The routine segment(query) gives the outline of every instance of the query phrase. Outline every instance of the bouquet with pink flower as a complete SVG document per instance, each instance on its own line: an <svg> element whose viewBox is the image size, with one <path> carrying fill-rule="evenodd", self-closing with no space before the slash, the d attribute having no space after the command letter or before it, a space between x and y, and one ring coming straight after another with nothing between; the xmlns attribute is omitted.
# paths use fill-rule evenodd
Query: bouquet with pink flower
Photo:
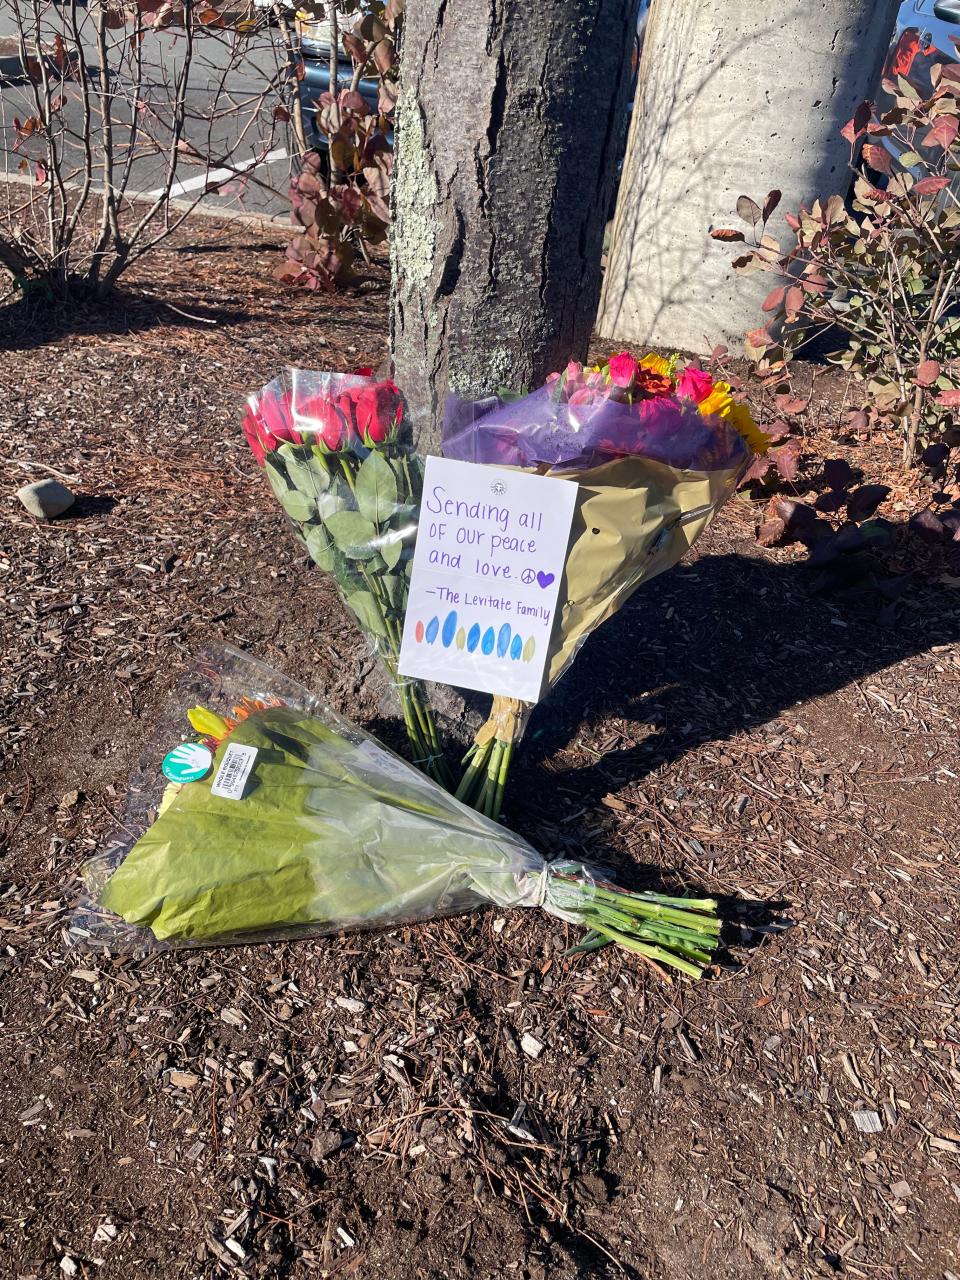
<svg viewBox="0 0 960 1280"><path fill-rule="evenodd" d="M548 377L543 387L523 397L494 397L469 404L451 399L445 411L443 455L459 460L522 468L577 481L578 493L544 681L547 690L567 668L592 630L617 611L641 584L676 563L700 535L731 492L754 452L764 452L768 442L745 406L734 399L730 387L699 368L650 354L638 360L624 351L589 369L575 362ZM511 756L533 704L495 696L489 717L476 736L457 795L493 817L498 815Z"/></svg>
<svg viewBox="0 0 960 1280"><path fill-rule="evenodd" d="M444 786L450 781L429 705L421 685L398 675L397 665L423 474L417 456L402 438L403 400L395 384L365 375L348 375L291 369L250 398L243 427L248 442L273 491L313 561L334 578L344 602L379 653L398 693L414 761Z"/></svg>

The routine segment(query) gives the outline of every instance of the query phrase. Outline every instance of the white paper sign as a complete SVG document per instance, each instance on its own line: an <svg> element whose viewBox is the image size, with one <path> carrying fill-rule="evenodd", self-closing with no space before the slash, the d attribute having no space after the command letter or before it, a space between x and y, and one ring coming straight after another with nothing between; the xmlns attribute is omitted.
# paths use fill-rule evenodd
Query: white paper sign
<svg viewBox="0 0 960 1280"><path fill-rule="evenodd" d="M399 673L533 702L539 700L578 488L576 482L430 456L426 462L420 517L399 662Z"/></svg>

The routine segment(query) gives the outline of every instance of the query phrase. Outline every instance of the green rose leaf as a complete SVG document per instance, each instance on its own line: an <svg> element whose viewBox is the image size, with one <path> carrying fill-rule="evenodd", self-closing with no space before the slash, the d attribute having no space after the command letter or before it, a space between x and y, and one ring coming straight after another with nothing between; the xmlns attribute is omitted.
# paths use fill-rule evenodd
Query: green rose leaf
<svg viewBox="0 0 960 1280"><path fill-rule="evenodd" d="M363 629L380 637L386 638L387 633L380 610L372 593L365 590L359 590L345 597L345 602L350 610L354 613Z"/></svg>
<svg viewBox="0 0 960 1280"><path fill-rule="evenodd" d="M290 490L285 476L272 457L268 456L266 460L265 473L271 488L276 498L282 502L285 494Z"/></svg>
<svg viewBox="0 0 960 1280"><path fill-rule="evenodd" d="M335 556L334 547L323 525L312 525L305 528L304 533L304 538L307 550L314 562L323 570L327 572L333 572L335 563Z"/></svg>
<svg viewBox="0 0 960 1280"><path fill-rule="evenodd" d="M310 497L298 489L288 489L277 495L287 515L295 521L302 522L310 520L316 517L317 511L316 505Z"/></svg>
<svg viewBox="0 0 960 1280"><path fill-rule="evenodd" d="M398 490L396 478L390 465L380 453L374 449L362 463L357 474L355 485L358 508L362 515L375 524L381 525L395 513L398 503Z"/></svg>
<svg viewBox="0 0 960 1280"><path fill-rule="evenodd" d="M376 526L358 511L342 510L327 517L325 522L327 530L338 548L348 558L365 560L371 558L377 554L376 540L378 536Z"/></svg>
<svg viewBox="0 0 960 1280"><path fill-rule="evenodd" d="M399 534L392 533L387 536L389 540L384 540L379 547L379 551L389 571L394 569L398 563L403 551L403 540Z"/></svg>
<svg viewBox="0 0 960 1280"><path fill-rule="evenodd" d="M282 444L278 451L282 457L291 483L303 492L312 497L324 492L329 488L330 482L329 474L322 462L310 449L299 448L288 444Z"/></svg>
<svg viewBox="0 0 960 1280"><path fill-rule="evenodd" d="M330 491L316 496L316 504L319 516L325 521L331 516L340 511L345 506L345 497Z"/></svg>

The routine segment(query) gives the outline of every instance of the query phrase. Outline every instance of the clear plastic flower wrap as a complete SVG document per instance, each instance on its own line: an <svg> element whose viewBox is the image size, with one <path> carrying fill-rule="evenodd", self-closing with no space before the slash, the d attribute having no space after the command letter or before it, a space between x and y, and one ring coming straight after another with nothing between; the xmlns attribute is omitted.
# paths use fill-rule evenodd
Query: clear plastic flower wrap
<svg viewBox="0 0 960 1280"><path fill-rule="evenodd" d="M360 729L335 715L305 688L237 650L211 651L182 684L130 787L121 838L105 846L84 870L85 892L70 921L69 936L74 944L127 951L253 942L395 926L494 904L501 908L536 906L589 930L578 950L613 941L653 961L696 977L709 962L720 932L715 902L622 891L585 862L547 863L526 841L462 804Z"/></svg>
<svg viewBox="0 0 960 1280"><path fill-rule="evenodd" d="M525 396L494 396L472 402L450 397L444 410L443 456L462 461L518 468L577 482L578 492L543 684L545 693L565 672L592 631L623 606L638 587L672 566L688 551L735 488L754 451L762 452L768 444L745 406L735 400L727 383L717 382L705 371L651 354L639 361L624 352L589 370L576 363L549 378L545 386ZM533 704L495 695L488 720L478 732L457 795L497 817L511 758Z"/></svg>
<svg viewBox="0 0 960 1280"><path fill-rule="evenodd" d="M314 563L334 578L344 602L379 655L398 694L414 762L446 786L451 781L439 742L434 718L422 684L397 675L397 664L421 492L422 472L419 459L403 435L403 401L394 383L369 377L292 368L250 397L244 424L245 436L275 495Z"/></svg>

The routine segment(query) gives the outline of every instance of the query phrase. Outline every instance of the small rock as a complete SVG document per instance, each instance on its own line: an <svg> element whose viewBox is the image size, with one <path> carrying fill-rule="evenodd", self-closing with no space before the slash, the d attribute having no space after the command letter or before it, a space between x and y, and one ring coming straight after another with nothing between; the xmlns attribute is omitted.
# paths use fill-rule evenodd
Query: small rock
<svg viewBox="0 0 960 1280"><path fill-rule="evenodd" d="M66 1277L76 1277L80 1271L77 1263L73 1258L68 1255L64 1255L60 1260L60 1269Z"/></svg>
<svg viewBox="0 0 960 1280"><path fill-rule="evenodd" d="M111 1243L116 1239L118 1232L116 1225L109 1218L103 1220L97 1227L93 1237L94 1244L107 1244Z"/></svg>
<svg viewBox="0 0 960 1280"><path fill-rule="evenodd" d="M352 1013L357 1014L364 1012L367 1007L366 1002L355 998L340 996L336 996L335 1001L337 1006Z"/></svg>
<svg viewBox="0 0 960 1280"><path fill-rule="evenodd" d="M883 1127L878 1112L871 1110L859 1110L851 1113L856 1128L863 1133L874 1133L881 1132Z"/></svg>
<svg viewBox="0 0 960 1280"><path fill-rule="evenodd" d="M320 1132L313 1138L310 1148L310 1156L313 1162L317 1163L339 1152L344 1146L347 1140L342 1131L335 1129L328 1129Z"/></svg>
<svg viewBox="0 0 960 1280"><path fill-rule="evenodd" d="M174 1069L169 1071L168 1078L169 1083L175 1087L188 1090L194 1088L199 1082L199 1077L193 1073Z"/></svg>
<svg viewBox="0 0 960 1280"><path fill-rule="evenodd" d="M525 1055L535 1060L539 1057L542 1052L544 1047L543 1043L529 1033L524 1033L520 1041L521 1048Z"/></svg>
<svg viewBox="0 0 960 1280"><path fill-rule="evenodd" d="M64 485L53 479L45 479L22 487L16 492L16 496L27 511L38 519L51 520L71 507L75 501L75 495Z"/></svg>

